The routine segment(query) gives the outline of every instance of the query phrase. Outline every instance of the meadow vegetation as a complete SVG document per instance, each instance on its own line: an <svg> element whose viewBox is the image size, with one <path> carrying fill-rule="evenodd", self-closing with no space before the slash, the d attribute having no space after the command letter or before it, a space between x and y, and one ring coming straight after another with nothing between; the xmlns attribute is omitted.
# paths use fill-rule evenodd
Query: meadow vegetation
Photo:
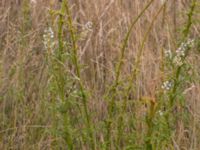
<svg viewBox="0 0 200 150"><path fill-rule="evenodd" d="M0 150L47 150L51 149L60 150L190 150L200 150L200 144L200 9L200 0L194 0L71 0L0 0Z"/></svg>

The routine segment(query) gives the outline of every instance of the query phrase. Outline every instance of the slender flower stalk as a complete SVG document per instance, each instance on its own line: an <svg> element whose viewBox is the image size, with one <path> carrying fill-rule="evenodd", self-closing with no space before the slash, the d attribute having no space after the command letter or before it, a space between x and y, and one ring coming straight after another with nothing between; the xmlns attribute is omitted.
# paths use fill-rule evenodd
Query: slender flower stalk
<svg viewBox="0 0 200 150"><path fill-rule="evenodd" d="M111 95L108 106L108 118L106 122L107 133L106 138L107 143L106 144L106 149L110 149L111 141L111 133L112 127L113 113L115 109L115 106L116 90L119 84L120 75L124 59L125 55L125 51L127 47L128 41L134 26L145 12L150 6L153 2L155 0L151 0L144 8L140 13L133 21L123 41L119 60L117 65L116 68L115 75L115 79L113 84L109 90L108 91L109 95L111 92ZM118 140L118 145L120 141L119 136L123 135L122 134L122 131L119 131ZM123 122L124 121L120 121L122 125ZM120 126L118 129L122 129Z"/></svg>
<svg viewBox="0 0 200 150"><path fill-rule="evenodd" d="M80 66L79 62L78 61L78 49L76 37L73 24L69 7L68 2L68 0L63 0L63 2L62 2L66 9L67 19L68 19L67 22L71 38L72 46L72 59L75 69L78 80L77 80L79 84L81 95L83 105L84 109L84 113L86 118L86 124L89 138L88 136L88 138L90 142L91 148L92 149L94 150L96 146L95 145L95 139L93 129L93 127L91 123L91 119L87 105L87 94L86 94L84 85L81 79Z"/></svg>

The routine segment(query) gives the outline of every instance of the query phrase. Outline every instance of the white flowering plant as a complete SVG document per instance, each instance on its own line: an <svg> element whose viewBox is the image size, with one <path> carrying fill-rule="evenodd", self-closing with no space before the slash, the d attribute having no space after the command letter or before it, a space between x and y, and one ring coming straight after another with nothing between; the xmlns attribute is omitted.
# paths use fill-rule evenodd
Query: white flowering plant
<svg viewBox="0 0 200 150"><path fill-rule="evenodd" d="M185 93L184 91L190 86L193 81L192 82L193 72L192 67L189 62L190 62L188 58L189 58L190 54L192 55L191 50L194 48L196 39L187 39L187 37L185 41L180 44L179 45L177 49L175 50L168 49L163 51L164 57L164 67L163 72L165 73L164 78L159 88L160 90L159 94L158 95L159 101L157 107L157 112L155 115L155 127L158 131L163 133L163 134L167 135L165 140L170 140L171 136L170 138L171 133L177 122L178 118L182 116L187 114L187 112L185 112L177 110L177 107L180 107L185 108ZM160 138L164 138L160 134Z"/></svg>
<svg viewBox="0 0 200 150"><path fill-rule="evenodd" d="M55 45L54 34L53 29L50 27L49 27L44 30L43 39L43 43L46 51L47 50L52 50L53 49Z"/></svg>
<svg viewBox="0 0 200 150"><path fill-rule="evenodd" d="M169 64L171 65L169 66L175 67L179 67L183 65L184 63L185 65L185 57L187 56L188 50L192 48L194 45L194 40L192 39L190 39L185 42L181 43L179 47L175 50L175 52L170 49L166 49L164 52L165 59L168 61L165 61Z"/></svg>

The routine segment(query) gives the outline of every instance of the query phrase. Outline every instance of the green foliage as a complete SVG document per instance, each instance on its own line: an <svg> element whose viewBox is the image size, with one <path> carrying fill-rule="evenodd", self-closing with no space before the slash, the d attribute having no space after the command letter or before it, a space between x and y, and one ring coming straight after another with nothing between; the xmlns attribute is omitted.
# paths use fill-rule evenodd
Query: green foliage
<svg viewBox="0 0 200 150"><path fill-rule="evenodd" d="M7 60L0 61L0 79L7 74L4 80L10 84L6 84L0 81L0 101L0 108L2 108L0 115L0 140L7 145L1 149L62 149L71 150L75 149L94 150L155 150L175 149L177 136L182 135L189 141L193 140L190 136L199 130L194 116L191 112L190 106L187 101L187 93L196 84L199 79L200 71L193 66L191 59L195 58L200 52L200 39L199 35L193 34L193 29L198 30L198 26L199 2L195 0L188 2L190 4L183 22L180 22L179 33L171 33L170 29L166 30L169 35L169 40L162 43L157 43L161 39L151 39L152 35L162 29L167 28L174 28L169 24L165 25L165 19L169 2L166 0L161 3L154 12L149 11L156 0L150 0L145 3L142 9L131 22L122 40L118 58L112 65L114 69L110 71L113 75L109 81L99 81L102 86L108 87L101 91L94 85L90 85L85 76L87 76L87 65L82 64L81 46L87 47L88 41L84 42L81 34L84 32L79 24L79 18L74 17L72 1L63 0L58 3L58 9L49 8L47 18L42 35L38 34L41 46L41 56L40 58L42 63L35 66L30 73L28 67L33 67L27 65L34 53L32 50L35 45L29 47L33 37L32 33L38 32L32 30L31 1L23 0L21 12L22 18L19 29L14 40L19 46L19 56L14 61L13 65L3 68L3 62ZM154 41L162 51L155 63L161 67L156 71L162 74L157 78L152 80L152 89L145 89L146 81L142 72L145 69L143 64L145 53L145 47L150 40ZM143 30L137 36L139 43L135 43L135 48L129 47L134 32L137 26L142 26ZM98 20L94 28L94 32L99 25L103 34L93 32L90 38L94 36L99 36L103 38L104 27L99 20L108 14L105 12ZM160 17L163 17L161 29L156 29L156 24ZM128 59L129 50L135 50L133 57ZM89 32L92 25L89 24L85 32ZM149 21L148 15L154 13L153 18ZM180 129L180 125L185 132L179 135ZM125 68L126 62L130 63L130 68ZM42 65L41 71L37 71L38 66ZM79 13L85 17L88 16L80 11ZM6 43L6 50L11 48ZM95 80L98 73L94 72ZM144 76L149 76L148 71ZM180 145L177 149L183 149ZM79 5L80 9L85 6ZM104 38L110 42L108 37ZM40 57L36 53L35 57ZM173 38L176 34L177 38ZM31 52L27 50L31 48Z"/></svg>

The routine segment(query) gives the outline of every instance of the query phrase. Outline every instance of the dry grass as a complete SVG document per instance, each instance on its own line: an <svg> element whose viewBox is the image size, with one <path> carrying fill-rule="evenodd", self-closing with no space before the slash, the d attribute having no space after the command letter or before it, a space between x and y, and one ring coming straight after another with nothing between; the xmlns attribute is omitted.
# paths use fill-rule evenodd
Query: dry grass
<svg viewBox="0 0 200 150"><path fill-rule="evenodd" d="M145 117L151 109L153 102L158 103L157 93L161 90L161 84L170 74L165 68L163 54L165 49L176 49L182 37L182 31L187 21L187 13L190 8L191 0L169 0L158 15L158 12L161 7L161 1L155 0L145 12L135 25L129 38L120 72L119 81L114 94L109 90L114 81L116 76L115 71L120 58L121 48L123 41L134 18L138 16L141 11L147 4L149 0L70 0L69 6L72 13L73 25L76 29L77 36L82 36L77 40L78 52L77 57L80 64L81 83L87 96L87 103L91 124L95 128L94 137L95 149L144 149L145 138L148 127L145 122ZM55 62L48 58L55 52L46 50L43 43L43 38L44 30L50 25L55 33L55 39L57 39L58 25L59 16L50 10L59 10L61 4L56 0L35 0L35 3L28 0L0 0L0 121L0 149L68 149L65 142L66 137L59 136L58 132L62 132L62 130L56 129L60 124L65 126L62 122L58 125L61 114L56 108L63 104L57 104L56 99L60 96L53 81L55 72L51 70L51 64ZM199 22L200 14L195 11L193 23L190 30L189 37L198 40L197 46L192 49L188 57L187 62L191 65L192 71L192 80L184 82L184 91L183 95L186 101L184 107L178 104L176 106L176 111L183 112L186 108L188 116L177 117L176 125L169 139L161 149L188 150L198 150L200 147L200 81L200 71L199 67L200 57L199 45L200 26ZM82 102L79 94L70 99L70 111L69 113L71 125L69 125L70 131L75 139L73 143L75 149L91 149L87 136L88 132L83 129L88 127L84 123L84 111L82 108ZM74 67L73 62L63 62L62 70L64 74L69 76L69 85L63 88L65 94L76 91L80 90L79 83L76 79L76 67ZM104 124L109 112L109 100L114 97L117 114L110 118L115 121L111 133L111 143L107 143L106 138L106 128ZM118 122L119 118L118 115L123 117L125 127L122 131L128 135L122 135L123 139L117 142ZM69 41L71 36L66 21L63 26L63 41ZM94 24L91 31L83 28L89 20ZM123 100L127 100L127 110L121 110ZM130 79L134 69L138 70L132 81ZM131 90L127 91L128 85L131 85ZM65 75L58 77L66 80ZM195 10L199 9L199 4L197 4ZM144 41L144 46L141 49L141 44ZM135 65L139 58L138 66ZM64 17L65 22L68 17ZM68 80L63 83L68 84ZM145 42L145 35L147 35Z"/></svg>

